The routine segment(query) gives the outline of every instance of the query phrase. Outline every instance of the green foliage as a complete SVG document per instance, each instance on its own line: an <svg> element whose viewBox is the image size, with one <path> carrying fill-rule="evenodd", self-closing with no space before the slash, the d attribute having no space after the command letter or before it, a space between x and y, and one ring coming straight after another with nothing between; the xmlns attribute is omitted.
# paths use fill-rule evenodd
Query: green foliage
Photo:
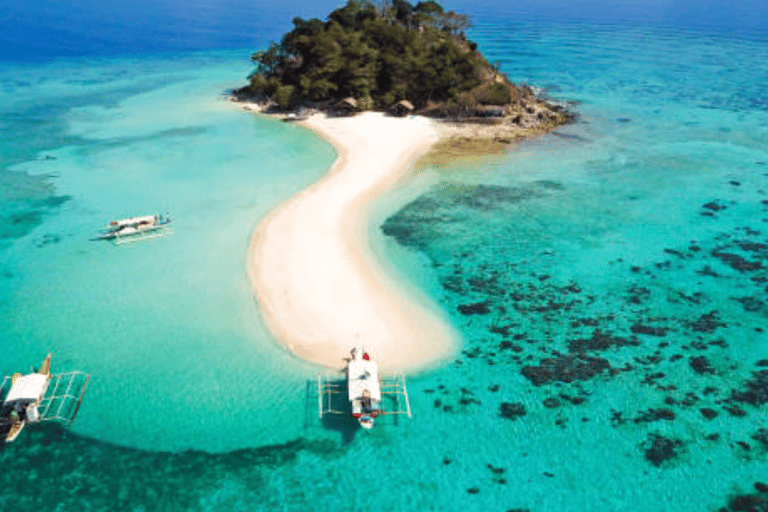
<svg viewBox="0 0 768 512"><path fill-rule="evenodd" d="M250 76L250 86L251 90L255 93L271 95L271 92L268 92L268 80L263 74L255 73Z"/></svg>
<svg viewBox="0 0 768 512"><path fill-rule="evenodd" d="M358 107L362 110L369 110L373 109L374 105L374 102L371 96L368 95L363 97L358 100Z"/></svg>
<svg viewBox="0 0 768 512"><path fill-rule="evenodd" d="M466 110L476 106L477 102L470 94L464 93L459 96L456 100L456 105Z"/></svg>
<svg viewBox="0 0 768 512"><path fill-rule="evenodd" d="M493 83L478 100L481 103L487 105L505 105L511 102L511 93L507 86L501 83Z"/></svg>
<svg viewBox="0 0 768 512"><path fill-rule="evenodd" d="M296 88L292 85L285 85L283 86L279 86L274 94L274 100L280 108L285 109L290 109L293 105L292 101L294 92Z"/></svg>
<svg viewBox="0 0 768 512"><path fill-rule="evenodd" d="M431 0L424 2L420 2L415 6L415 10L417 13L439 15L444 13L444 10L442 6L436 2Z"/></svg>
<svg viewBox="0 0 768 512"><path fill-rule="evenodd" d="M487 65L475 52L476 45L464 37L463 30L469 26L469 17L451 11L447 12L435 1L418 2L415 7L405 0L396 0L378 5L366 0L349 0L346 5L331 12L326 20L294 18L292 30L284 35L280 43L272 43L268 49L256 53L251 57L257 67L251 78L251 89L272 96L280 106L307 101L333 100L350 96L366 102L370 99L371 105L388 105L406 98L420 108L430 101L445 101L456 98L479 84L478 68Z"/></svg>
<svg viewBox="0 0 768 512"><path fill-rule="evenodd" d="M273 41L268 49L259 51L252 55L251 60L257 64L257 73L269 76L277 73L286 56L284 48Z"/></svg>

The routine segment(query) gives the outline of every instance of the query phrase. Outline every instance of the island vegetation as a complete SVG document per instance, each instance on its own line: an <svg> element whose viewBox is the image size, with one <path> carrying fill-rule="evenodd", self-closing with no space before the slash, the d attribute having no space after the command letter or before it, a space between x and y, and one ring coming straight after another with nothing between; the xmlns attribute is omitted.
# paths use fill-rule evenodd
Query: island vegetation
<svg viewBox="0 0 768 512"><path fill-rule="evenodd" d="M471 27L470 16L446 10L436 1L422 1L414 5L404 0L377 2L365 0L349 0L346 5L331 12L326 20L293 18L294 28L267 48L253 54L254 71L249 76L250 84L234 92L235 99L254 99L275 109L284 111L307 107L328 111L386 110L400 114L415 113L457 121L512 125L527 130L545 131L569 121L572 117L563 106L549 103L536 96L529 86L515 86L499 69L499 65L489 63L478 50L477 44L467 38L465 31Z"/></svg>

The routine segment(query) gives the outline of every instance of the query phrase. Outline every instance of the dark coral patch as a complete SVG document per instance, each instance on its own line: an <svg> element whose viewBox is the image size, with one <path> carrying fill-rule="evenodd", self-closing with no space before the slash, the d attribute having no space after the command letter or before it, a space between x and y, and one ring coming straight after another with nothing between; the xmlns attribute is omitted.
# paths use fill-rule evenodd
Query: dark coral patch
<svg viewBox="0 0 768 512"><path fill-rule="evenodd" d="M728 510L734 512L760 512L764 510L768 510L768 495L764 493L758 494L748 494L735 496L728 501Z"/></svg>
<svg viewBox="0 0 768 512"><path fill-rule="evenodd" d="M660 467L666 462L679 456L679 450L683 444L681 440L666 437L653 433L648 435L645 452L645 459L656 467Z"/></svg>
<svg viewBox="0 0 768 512"><path fill-rule="evenodd" d="M527 413L525 406L521 403L515 403L503 402L500 407L500 415L505 418L513 420L516 420L517 418L525 416Z"/></svg>
<svg viewBox="0 0 768 512"><path fill-rule="evenodd" d="M734 297L731 299L741 304L744 310L748 312L759 312L767 308L765 301L753 296L747 296L743 297Z"/></svg>
<svg viewBox="0 0 768 512"><path fill-rule="evenodd" d="M521 371L522 375L531 381L534 385L538 386L558 381L568 383L578 380L587 381L611 367L606 359L582 355L572 356L562 356L542 359L538 366L525 366Z"/></svg>
<svg viewBox="0 0 768 512"><path fill-rule="evenodd" d="M750 261L738 255L717 250L713 250L710 254L720 260L725 264L742 273L754 271L762 269L763 267L762 263L758 261Z"/></svg>
<svg viewBox="0 0 768 512"><path fill-rule="evenodd" d="M661 337L665 336L670 329L665 327L655 327L637 322L630 327L631 332L637 334L641 334L653 336Z"/></svg>
<svg viewBox="0 0 768 512"><path fill-rule="evenodd" d="M696 373L703 374L714 374L715 372L709 361L705 356L692 357L693 356L689 358L689 365Z"/></svg>
<svg viewBox="0 0 768 512"><path fill-rule="evenodd" d="M633 419L634 423L648 423L662 420L671 421L675 419L676 415L672 410L668 409L655 409L651 408L646 411L642 412L641 415Z"/></svg>
<svg viewBox="0 0 768 512"><path fill-rule="evenodd" d="M743 250L748 252L752 252L763 253L768 250L768 245L762 243L754 242L741 242L737 245Z"/></svg>
<svg viewBox="0 0 768 512"><path fill-rule="evenodd" d="M598 329L596 329L590 338L571 340L569 343L569 352L599 351L606 350L615 346L619 347L628 345L635 346L641 345L636 339L629 339L618 336L615 336L610 333L605 333Z"/></svg>
<svg viewBox="0 0 768 512"><path fill-rule="evenodd" d="M738 417L745 417L747 413L744 410L737 406L733 405L727 405L723 407L731 416Z"/></svg>
<svg viewBox="0 0 768 512"><path fill-rule="evenodd" d="M719 211L727 208L726 206L719 204L714 201L710 201L712 202L704 203L703 208L713 211Z"/></svg>
<svg viewBox="0 0 768 512"><path fill-rule="evenodd" d="M475 303L464 305L459 305L457 308L460 313L465 316L472 315L484 315L490 313L489 303L487 300L482 302Z"/></svg>
<svg viewBox="0 0 768 512"><path fill-rule="evenodd" d="M692 322L688 322L688 326L695 332L707 333L711 333L720 327L727 327L727 324L720 321L716 310L708 313L701 315L699 318Z"/></svg>
<svg viewBox="0 0 768 512"><path fill-rule="evenodd" d="M731 394L731 399L737 402L744 403L748 403L754 406L760 406L768 402L768 370L762 370L753 372L753 378L745 383L745 389L741 390L733 390Z"/></svg>

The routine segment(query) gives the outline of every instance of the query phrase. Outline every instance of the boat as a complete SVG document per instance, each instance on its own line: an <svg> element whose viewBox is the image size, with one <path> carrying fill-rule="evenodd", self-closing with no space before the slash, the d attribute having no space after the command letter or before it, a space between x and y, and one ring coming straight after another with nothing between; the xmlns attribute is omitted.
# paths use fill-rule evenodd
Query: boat
<svg viewBox="0 0 768 512"><path fill-rule="evenodd" d="M369 353L360 348L351 350L352 357L346 369L347 377L348 396L351 406L352 416L357 419L361 426L366 429L372 428L375 420L381 413L381 391L377 364L371 360Z"/></svg>
<svg viewBox="0 0 768 512"><path fill-rule="evenodd" d="M0 444L14 441L28 423L38 423L43 421L56 420L73 421L79 410L82 399L91 376L78 371L55 375L51 374L51 354L49 353L38 370L25 375L17 373L10 377L5 377L0 387Z"/></svg>
<svg viewBox="0 0 768 512"><path fill-rule="evenodd" d="M327 414L350 414L362 428L369 430L373 427L376 419L385 415L397 415L404 414L412 418L404 374L400 372L380 372L378 365L364 348L356 347L350 351L351 357L346 359L347 364L344 370L346 377L346 383L338 383L323 375L319 375L317 380L319 416L321 420ZM349 406L337 409L333 397L343 394L343 387L346 387L346 397ZM389 398L386 402L389 408L384 407L382 397Z"/></svg>
<svg viewBox="0 0 768 512"><path fill-rule="evenodd" d="M291 112L285 115L282 119L285 122L294 122L303 121L307 120L310 116L310 111L307 109L302 109L297 112Z"/></svg>
<svg viewBox="0 0 768 512"><path fill-rule="evenodd" d="M169 227L171 220L168 214L164 215L160 215L154 214L127 218L111 221L108 226L103 229L97 240L108 240L113 241L118 244L131 242L163 236L169 232Z"/></svg>

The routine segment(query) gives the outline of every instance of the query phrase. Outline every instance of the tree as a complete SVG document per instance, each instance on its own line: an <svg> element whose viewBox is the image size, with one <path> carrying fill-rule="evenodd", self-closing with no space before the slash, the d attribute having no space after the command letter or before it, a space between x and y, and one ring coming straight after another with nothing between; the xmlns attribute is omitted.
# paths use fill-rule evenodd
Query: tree
<svg viewBox="0 0 768 512"><path fill-rule="evenodd" d="M291 85L285 85L277 88L276 92L274 94L274 100L280 108L287 110L293 105L293 94L295 90L295 86Z"/></svg>
<svg viewBox="0 0 768 512"><path fill-rule="evenodd" d="M293 18L293 28L282 37L280 44L274 42L265 50L257 52L251 57L257 68L250 77L252 91L271 97L284 108L302 101L321 101L350 96L369 104L387 106L398 100L407 99L419 108L431 100L440 101L452 100L479 84L480 68L487 69L488 65L474 50L476 46L458 33L469 25L469 18L451 11L447 12L436 1L420 1L415 7L405 0L386 0L378 6L367 0L349 0L345 5L331 12L326 20Z"/></svg>
<svg viewBox="0 0 768 512"><path fill-rule="evenodd" d="M445 13L439 18L439 22L443 30L449 33L454 34L462 33L472 26L471 20L468 15L461 13L457 13L452 10L446 13Z"/></svg>
<svg viewBox="0 0 768 512"><path fill-rule="evenodd" d="M392 0L392 5L394 12L395 19L402 23L406 28L410 27L413 20L413 7L410 3L405 0Z"/></svg>
<svg viewBox="0 0 768 512"><path fill-rule="evenodd" d="M280 65L282 64L285 54L283 47L274 42L272 42L268 49L256 52L251 56L251 60L257 65L257 69L256 73L268 76L276 74Z"/></svg>
<svg viewBox="0 0 768 512"><path fill-rule="evenodd" d="M414 11L420 14L425 14L438 15L443 14L444 10L441 5L434 1L430 0L425 2L420 2L415 6Z"/></svg>
<svg viewBox="0 0 768 512"><path fill-rule="evenodd" d="M345 28L359 30L366 20L372 20L378 17L376 6L372 2L364 0L349 0L347 4L343 7L335 10L329 14L328 19L329 23L335 21Z"/></svg>

